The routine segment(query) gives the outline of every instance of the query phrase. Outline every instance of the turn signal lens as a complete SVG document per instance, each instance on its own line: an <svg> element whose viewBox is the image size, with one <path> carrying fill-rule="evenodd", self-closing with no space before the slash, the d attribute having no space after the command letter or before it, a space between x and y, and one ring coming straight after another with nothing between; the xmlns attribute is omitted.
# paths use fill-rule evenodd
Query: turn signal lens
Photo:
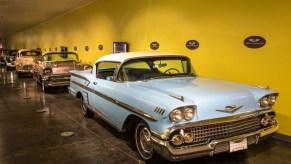
<svg viewBox="0 0 291 164"><path fill-rule="evenodd" d="M185 133L184 137L184 141L187 143L191 143L193 140L193 134L191 133Z"/></svg>
<svg viewBox="0 0 291 164"><path fill-rule="evenodd" d="M260 125L266 126L273 125L277 123L276 119L274 115L265 114L263 118L262 118L260 122L262 124Z"/></svg>
<svg viewBox="0 0 291 164"><path fill-rule="evenodd" d="M183 142L183 138L181 134L177 134L173 136L172 140L171 140L174 145L177 146L181 145Z"/></svg>

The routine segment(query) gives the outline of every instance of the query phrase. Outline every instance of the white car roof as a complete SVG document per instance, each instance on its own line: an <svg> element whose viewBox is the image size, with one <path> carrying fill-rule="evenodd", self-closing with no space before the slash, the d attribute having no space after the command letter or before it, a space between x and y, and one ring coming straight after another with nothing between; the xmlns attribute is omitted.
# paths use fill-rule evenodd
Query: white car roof
<svg viewBox="0 0 291 164"><path fill-rule="evenodd" d="M100 58L95 62L97 63L103 61L123 62L126 60L131 59L143 57L149 57L166 56L186 56L184 55L174 53L158 52L128 52L126 53L122 53L112 54L106 55Z"/></svg>

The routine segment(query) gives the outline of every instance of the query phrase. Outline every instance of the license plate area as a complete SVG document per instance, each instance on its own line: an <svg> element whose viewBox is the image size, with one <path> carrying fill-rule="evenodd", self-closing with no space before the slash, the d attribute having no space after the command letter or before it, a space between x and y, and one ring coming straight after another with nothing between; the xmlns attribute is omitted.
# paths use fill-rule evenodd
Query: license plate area
<svg viewBox="0 0 291 164"><path fill-rule="evenodd" d="M247 139L248 138L241 138L243 139L232 140L234 141L229 141L229 151L230 153L238 151L247 149L248 148Z"/></svg>

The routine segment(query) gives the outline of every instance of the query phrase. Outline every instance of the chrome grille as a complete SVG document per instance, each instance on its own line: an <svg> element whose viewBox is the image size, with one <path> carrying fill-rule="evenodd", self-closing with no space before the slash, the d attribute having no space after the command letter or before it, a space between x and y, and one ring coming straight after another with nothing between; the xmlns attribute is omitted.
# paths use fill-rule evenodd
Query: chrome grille
<svg viewBox="0 0 291 164"><path fill-rule="evenodd" d="M33 69L33 65L24 65L23 68L23 70L32 70Z"/></svg>
<svg viewBox="0 0 291 164"><path fill-rule="evenodd" d="M248 118L246 119L228 122L225 122L213 124L204 125L192 127L185 129L185 132L189 132L193 134L193 140L191 143L185 144L184 142L184 146L187 145L199 145L208 143L213 140L217 140L219 139L226 138L239 135L256 131L260 128L259 117L251 117L253 118ZM177 130L176 133L174 131L173 135L177 133L179 133L179 130Z"/></svg>
<svg viewBox="0 0 291 164"><path fill-rule="evenodd" d="M70 76L69 75L67 76L54 76L50 77L50 81L55 82L61 82L66 81L70 81Z"/></svg>

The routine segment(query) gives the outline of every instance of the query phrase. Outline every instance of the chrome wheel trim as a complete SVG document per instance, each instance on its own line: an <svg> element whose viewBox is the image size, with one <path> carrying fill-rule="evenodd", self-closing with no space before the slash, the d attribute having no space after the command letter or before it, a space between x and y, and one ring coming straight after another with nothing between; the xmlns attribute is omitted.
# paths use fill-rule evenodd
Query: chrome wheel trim
<svg viewBox="0 0 291 164"><path fill-rule="evenodd" d="M150 159L153 154L153 148L151 140L151 135L149 130L146 125L145 125L141 123L137 126L136 131L135 137L137 148L139 152L143 159Z"/></svg>

